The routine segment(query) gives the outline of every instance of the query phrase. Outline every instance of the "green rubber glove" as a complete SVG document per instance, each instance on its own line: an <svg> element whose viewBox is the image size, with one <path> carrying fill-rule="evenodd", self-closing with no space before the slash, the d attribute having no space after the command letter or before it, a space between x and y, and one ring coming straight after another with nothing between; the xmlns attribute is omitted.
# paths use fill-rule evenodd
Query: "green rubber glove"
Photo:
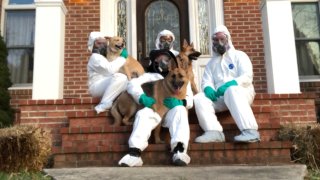
<svg viewBox="0 0 320 180"><path fill-rule="evenodd" d="M219 96L223 96L227 88L231 86L237 86L238 85L236 81L234 80L233 80L226 82L226 83L218 88L217 93L218 98Z"/></svg>
<svg viewBox="0 0 320 180"><path fill-rule="evenodd" d="M183 105L183 101L179 99L172 97L167 97L169 98L165 98L163 101L163 104L169 109L171 109L177 106Z"/></svg>
<svg viewBox="0 0 320 180"><path fill-rule="evenodd" d="M121 53L120 56L124 57L125 58L129 57L128 56L128 53L126 48L124 48Z"/></svg>
<svg viewBox="0 0 320 180"><path fill-rule="evenodd" d="M154 103L155 105L155 99L146 95L147 94L142 94L139 99L139 103L146 107L152 108L151 107Z"/></svg>
<svg viewBox="0 0 320 180"><path fill-rule="evenodd" d="M218 95L217 97L217 92L212 88L210 86L206 86L208 87L205 87L204 92L206 97L213 101L217 101Z"/></svg>

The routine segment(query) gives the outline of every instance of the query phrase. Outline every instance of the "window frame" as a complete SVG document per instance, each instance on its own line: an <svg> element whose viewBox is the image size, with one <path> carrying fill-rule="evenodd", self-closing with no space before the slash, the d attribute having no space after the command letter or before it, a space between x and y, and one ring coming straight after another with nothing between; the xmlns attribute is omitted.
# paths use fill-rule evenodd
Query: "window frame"
<svg viewBox="0 0 320 180"><path fill-rule="evenodd" d="M9 0L2 0L1 17L1 35L5 41L5 30L6 12L12 10L32 10L36 11L36 8L35 3L31 4L21 4L9 5ZM8 89L32 89L32 83L13 83L11 87ZM34 44L33 49L35 46Z"/></svg>
<svg viewBox="0 0 320 180"><path fill-rule="evenodd" d="M303 76L299 75L299 78L300 82L316 82L320 81L320 75L309 75ZM303 4L306 3L318 3L318 8L320 12L320 0L291 0L291 6L294 3L298 4L299 3ZM296 38L296 36L294 36L295 43L295 47L297 43L295 42L300 41L306 41L310 42L314 41L318 41L320 40L320 36L319 38ZM320 26L320 15L318 15L319 24ZM296 55L297 57L297 53L296 51Z"/></svg>

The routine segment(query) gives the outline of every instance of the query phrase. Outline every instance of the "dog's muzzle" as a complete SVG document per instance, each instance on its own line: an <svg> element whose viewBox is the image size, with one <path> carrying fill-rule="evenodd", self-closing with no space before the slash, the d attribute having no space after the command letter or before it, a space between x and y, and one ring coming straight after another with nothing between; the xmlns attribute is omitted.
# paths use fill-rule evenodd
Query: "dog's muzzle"
<svg viewBox="0 0 320 180"><path fill-rule="evenodd" d="M183 85L184 85L184 81L174 81L172 84L173 88L176 90L180 90Z"/></svg>
<svg viewBox="0 0 320 180"><path fill-rule="evenodd" d="M116 48L121 49L124 47L124 44L120 44L122 45L115 45Z"/></svg>
<svg viewBox="0 0 320 180"><path fill-rule="evenodd" d="M199 52L195 52L191 54L187 57L191 60L197 60L197 58L202 54Z"/></svg>

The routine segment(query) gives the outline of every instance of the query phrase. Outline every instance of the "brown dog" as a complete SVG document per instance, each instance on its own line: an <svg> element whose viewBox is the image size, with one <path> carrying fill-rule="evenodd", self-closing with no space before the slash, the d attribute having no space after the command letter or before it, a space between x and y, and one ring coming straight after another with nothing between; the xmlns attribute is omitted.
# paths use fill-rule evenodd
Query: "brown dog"
<svg viewBox="0 0 320 180"><path fill-rule="evenodd" d="M118 57L119 57L124 47L124 41L122 37L115 36L113 37L105 37L108 43L107 47L107 51L106 55L107 59L111 62L114 60ZM128 56L125 65L120 68L119 72L124 74L127 75L129 81L132 78L137 77L139 76L145 72L144 69L140 63L135 59L132 56Z"/></svg>
<svg viewBox="0 0 320 180"><path fill-rule="evenodd" d="M177 59L178 59L179 67L180 67L186 70L187 73L190 81L193 94L197 94L198 92L198 90L194 79L194 75L192 65L192 61L197 59L201 54L201 53L195 50L194 47L193 43L189 44L184 38L184 41L181 52L178 56ZM186 56L189 58L182 57L184 58L179 58L179 56Z"/></svg>
<svg viewBox="0 0 320 180"><path fill-rule="evenodd" d="M175 68L169 72L169 73L164 79L156 81L153 85L152 90L147 89L151 87L142 86L147 95L154 98L156 102L152 107L153 110L158 113L162 119L169 109L163 105L163 100L168 97L174 97L178 99L185 99L187 90L187 86L189 82L187 74L185 70L181 68ZM129 125L133 123L129 121L138 110L142 108L142 106L137 104L133 99L127 92L123 92L117 99L114 103L111 109L111 113L115 120L114 125L120 125L122 120L123 124ZM154 133L155 143L163 143L160 137L161 123L155 128Z"/></svg>
<svg viewBox="0 0 320 180"><path fill-rule="evenodd" d="M142 87L144 91L148 96L153 97L156 101L152 108L159 114L161 119L168 110L163 104L163 99L167 97L175 97L179 99L185 99L186 95L187 84L189 83L189 78L185 69L179 67L182 64L177 62L188 62L188 57L181 51L176 60L172 59L170 60L169 69L169 74L162 80L156 81L150 90L150 84L144 84ZM143 107L138 105L133 99L127 92L123 92L115 101L111 109L111 113L114 118L114 125L121 125L121 122L126 125L132 124L132 121L130 121L137 111ZM154 133L155 143L163 143L160 137L161 123L155 128Z"/></svg>
<svg viewBox="0 0 320 180"><path fill-rule="evenodd" d="M114 119L114 126L118 126L122 123L125 125L132 125L133 118L137 111L143 108L144 107L136 103L131 95L130 95L125 91L126 92L122 92L114 102L111 109L111 113ZM153 92L155 91L151 88L154 87L152 83L147 83L142 85L142 87L145 93L149 96L153 96ZM178 62L171 58L170 61L169 65L169 69L174 70L172 69L178 68L179 65Z"/></svg>
<svg viewBox="0 0 320 180"><path fill-rule="evenodd" d="M115 120L113 125L117 126L122 123L126 125L132 125L132 119L137 111L143 107L137 104L133 99L127 92L123 92L116 100L112 106L111 113ZM177 64L171 59L170 69L174 69L177 67L184 69L185 73L187 73L188 80L189 80L192 86L193 92L198 92L194 81L194 77L192 67L192 60L196 60L201 54L201 53L195 50L192 43L189 45L185 39L182 50L177 57ZM155 143L159 143L163 142L160 137L161 124L154 131ZM150 90L145 90L149 87L147 85L143 85L144 92L146 92L150 97ZM163 89L160 88L155 90L157 91ZM157 100L157 102L163 102L158 100ZM168 74L166 77L170 75ZM157 97L151 95L153 97Z"/></svg>

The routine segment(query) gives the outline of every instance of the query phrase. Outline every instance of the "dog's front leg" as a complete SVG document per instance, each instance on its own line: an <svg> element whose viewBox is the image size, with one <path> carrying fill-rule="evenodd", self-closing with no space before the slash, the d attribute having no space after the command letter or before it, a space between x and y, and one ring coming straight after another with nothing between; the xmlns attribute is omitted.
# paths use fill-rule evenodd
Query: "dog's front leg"
<svg viewBox="0 0 320 180"><path fill-rule="evenodd" d="M127 76L129 81L131 80L131 73L127 64L129 62L126 62L123 67L124 68L124 72Z"/></svg>

